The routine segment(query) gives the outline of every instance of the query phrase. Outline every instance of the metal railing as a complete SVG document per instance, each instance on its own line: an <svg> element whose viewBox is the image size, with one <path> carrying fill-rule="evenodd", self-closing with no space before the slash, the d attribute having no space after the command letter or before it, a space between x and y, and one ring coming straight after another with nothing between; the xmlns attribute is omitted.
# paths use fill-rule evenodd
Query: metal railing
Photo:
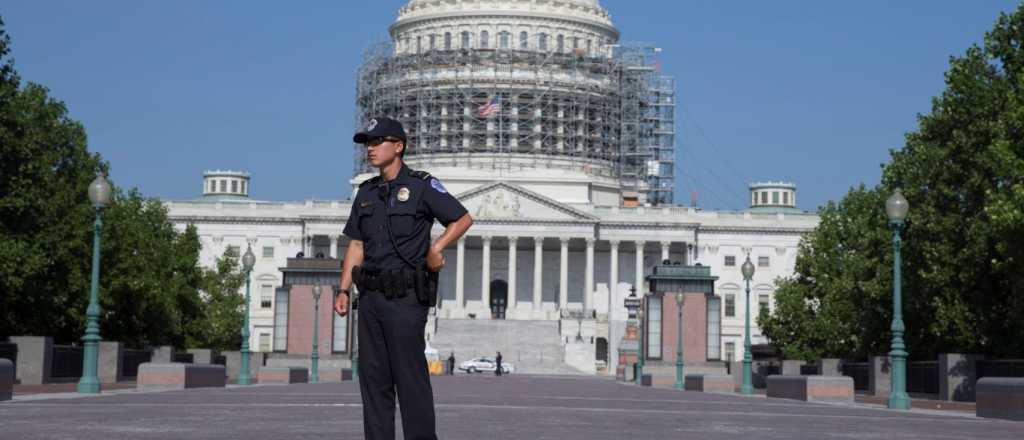
<svg viewBox="0 0 1024 440"><path fill-rule="evenodd" d="M54 378L70 378L81 377L83 365L84 347L61 345L54 345L52 349L51 368L51 376Z"/></svg>
<svg viewBox="0 0 1024 440"><path fill-rule="evenodd" d="M841 362L841 370L843 375L853 378L854 384L854 389L860 391L866 391L869 389L870 381L870 363L866 362Z"/></svg>
<svg viewBox="0 0 1024 440"><path fill-rule="evenodd" d="M146 362L150 362L152 354L150 350L124 349L122 355L123 357L121 371L121 376L126 378L137 377L138 369L139 365Z"/></svg>
<svg viewBox="0 0 1024 440"><path fill-rule="evenodd" d="M14 367L14 377L17 377L17 369L18 348L17 344L12 343L8 342L0 342L0 358L7 359L11 361Z"/></svg>
<svg viewBox="0 0 1024 440"><path fill-rule="evenodd" d="M977 376L978 379L985 377L1024 377L1024 359L1017 359L1013 360L980 360L976 362Z"/></svg>
<svg viewBox="0 0 1024 440"><path fill-rule="evenodd" d="M194 353L175 353L172 362L177 363L190 363L188 364L194 363Z"/></svg>
<svg viewBox="0 0 1024 440"><path fill-rule="evenodd" d="M937 394L939 391L938 361L919 361L917 362L908 362L907 367L907 383L906 388L907 392L933 394Z"/></svg>

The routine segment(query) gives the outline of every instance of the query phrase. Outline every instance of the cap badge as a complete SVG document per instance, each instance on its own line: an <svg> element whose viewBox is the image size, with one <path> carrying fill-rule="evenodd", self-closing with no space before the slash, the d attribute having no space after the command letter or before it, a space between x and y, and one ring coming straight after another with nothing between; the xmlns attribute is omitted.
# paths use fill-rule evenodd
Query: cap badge
<svg viewBox="0 0 1024 440"><path fill-rule="evenodd" d="M402 187L398 190L397 197L398 201L403 202L407 201L409 199L410 193L409 189L406 187Z"/></svg>
<svg viewBox="0 0 1024 440"><path fill-rule="evenodd" d="M377 127L378 123L377 119L373 118L375 119L370 119L369 123L366 129L367 132L372 131Z"/></svg>

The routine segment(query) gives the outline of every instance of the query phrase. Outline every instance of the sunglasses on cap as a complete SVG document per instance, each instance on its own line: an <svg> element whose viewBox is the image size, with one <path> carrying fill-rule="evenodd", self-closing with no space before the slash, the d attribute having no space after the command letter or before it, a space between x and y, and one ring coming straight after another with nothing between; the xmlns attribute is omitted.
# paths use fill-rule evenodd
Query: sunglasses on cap
<svg viewBox="0 0 1024 440"><path fill-rule="evenodd" d="M396 138L390 137L378 136L376 137L369 138L365 144L367 146L376 146L384 143L385 142L395 143L400 142L404 142L403 140Z"/></svg>

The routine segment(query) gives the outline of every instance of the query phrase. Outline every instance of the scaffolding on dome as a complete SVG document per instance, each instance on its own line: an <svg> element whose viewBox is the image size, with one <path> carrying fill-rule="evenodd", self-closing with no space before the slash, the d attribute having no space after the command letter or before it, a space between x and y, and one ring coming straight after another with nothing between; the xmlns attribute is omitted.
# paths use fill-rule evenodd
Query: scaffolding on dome
<svg viewBox="0 0 1024 440"><path fill-rule="evenodd" d="M499 35L492 49L463 37L461 42L431 42L431 46L397 50L391 41L368 46L357 74L355 127L363 128L371 117L385 115L402 121L411 145L406 157L429 163L468 163L459 159L471 158L471 166L488 167L499 173L521 167L563 168L618 178L624 190L634 192L640 203L669 204L673 201L675 147L674 113L675 83L672 77L661 75L655 57L659 50L649 44L604 45L594 52L583 48L566 48L563 41L532 40L511 42L508 34ZM371 171L365 159L364 147L356 145L354 165L356 174Z"/></svg>

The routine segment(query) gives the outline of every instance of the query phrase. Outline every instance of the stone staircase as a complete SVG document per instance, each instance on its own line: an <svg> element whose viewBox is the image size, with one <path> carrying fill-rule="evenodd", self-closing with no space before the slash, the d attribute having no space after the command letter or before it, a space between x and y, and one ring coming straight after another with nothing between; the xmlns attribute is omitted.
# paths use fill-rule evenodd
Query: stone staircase
<svg viewBox="0 0 1024 440"><path fill-rule="evenodd" d="M442 359L446 359L449 354L454 351L457 364L478 356L494 356L498 350L502 353L504 361L514 365L515 373L536 374L586 374L565 364L565 349L559 334L559 321L493 320L455 319L439 319L434 327L430 340L431 346L437 349Z"/></svg>

